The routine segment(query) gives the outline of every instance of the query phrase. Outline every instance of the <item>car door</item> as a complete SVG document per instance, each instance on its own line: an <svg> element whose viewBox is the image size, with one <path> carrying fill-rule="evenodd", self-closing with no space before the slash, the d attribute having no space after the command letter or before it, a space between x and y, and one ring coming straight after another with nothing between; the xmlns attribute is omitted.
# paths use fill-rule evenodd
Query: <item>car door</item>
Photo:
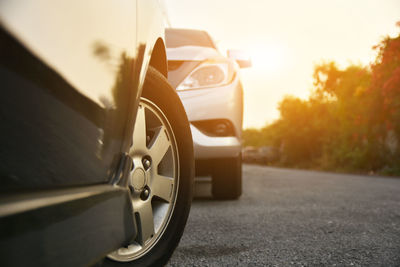
<svg viewBox="0 0 400 267"><path fill-rule="evenodd" d="M124 146L131 141L126 138L126 121L135 114L139 70L136 59L136 1L69 1L2 1L0 10L1 26L0 39L2 94L0 102L1 131L0 146L0 226L0 244L1 250L0 265L43 266L74 266L88 264L88 260L96 259L106 252L117 248L135 234L135 224L130 211L131 206L124 189L111 186L113 179L119 176L121 163L124 159ZM19 255L15 247L20 247L25 255ZM103 236L99 235L102 230L111 234Z"/></svg>

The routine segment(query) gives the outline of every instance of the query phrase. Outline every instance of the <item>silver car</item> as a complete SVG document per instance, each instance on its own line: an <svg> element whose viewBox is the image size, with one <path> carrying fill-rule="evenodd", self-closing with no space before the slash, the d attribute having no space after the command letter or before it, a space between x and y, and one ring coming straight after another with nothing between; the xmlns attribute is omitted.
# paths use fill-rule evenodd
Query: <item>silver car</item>
<svg viewBox="0 0 400 267"><path fill-rule="evenodd" d="M193 139L196 164L196 175L212 175L212 193L215 198L222 199L236 199L242 194L241 143L243 109L243 90L238 72L240 67L247 67L251 65L250 60L241 56L238 51L228 51L228 57L222 55L218 50L214 42L207 32L198 30L180 29L166 29L166 39L168 66L169 67L168 78L172 86L176 88L186 110L190 123Z"/></svg>

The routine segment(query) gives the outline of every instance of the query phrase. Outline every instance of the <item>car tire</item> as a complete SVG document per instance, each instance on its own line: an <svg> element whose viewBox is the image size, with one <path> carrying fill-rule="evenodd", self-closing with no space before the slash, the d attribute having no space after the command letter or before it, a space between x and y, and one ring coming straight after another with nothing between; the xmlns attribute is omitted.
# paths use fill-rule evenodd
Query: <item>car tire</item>
<svg viewBox="0 0 400 267"><path fill-rule="evenodd" d="M212 177L212 194L215 199L226 200L232 200L237 199L241 196L242 192L242 159L241 154L239 156L234 158L216 159L214 162Z"/></svg>
<svg viewBox="0 0 400 267"><path fill-rule="evenodd" d="M119 249L111 253L104 259L100 265L105 266L162 266L166 264L177 246L183 233L190 209L193 189L194 165L194 158L192 138L187 117L183 106L179 98L174 89L170 86L165 77L153 68L149 67L146 78L138 111L137 120L134 131L133 142L134 144L136 131L140 130L138 124L140 109L147 108L144 112L146 123L145 121L146 147L149 137L149 118L156 115L160 112L164 115L164 123L170 125L171 132L165 140L171 141L171 147L169 147L161 162L156 167L155 173L160 173L160 165L167 165L161 168L168 169L172 162L178 162L178 180L175 180L171 188L174 187L177 181L176 191L171 190L170 196L176 193L174 207L170 210L172 201L165 205L169 205L166 214L169 220L163 219L158 233L156 229L157 228L156 217L163 217L155 213L158 210L164 210L153 206L149 209L154 212L151 217L154 221L154 237L151 235L147 241L136 241L142 244L142 253L135 251L130 254L125 255L124 249L129 252L129 248L134 245L140 247L134 240L132 244ZM141 237L145 236L147 226L143 223L137 221L139 237L142 228ZM152 200L150 201L152 206L155 198L159 199L154 190L149 184L149 192L155 192ZM163 160L170 154L177 155L173 160ZM135 201L132 196L132 201L135 212L136 220L140 220L135 209ZM153 243L145 252L146 244ZM175 139L176 148L172 142L171 139ZM157 238L154 243L152 238ZM132 150L136 149L133 144ZM135 164L135 159L133 156L133 161ZM135 191L136 187L130 191ZM155 115L151 112L157 112Z"/></svg>

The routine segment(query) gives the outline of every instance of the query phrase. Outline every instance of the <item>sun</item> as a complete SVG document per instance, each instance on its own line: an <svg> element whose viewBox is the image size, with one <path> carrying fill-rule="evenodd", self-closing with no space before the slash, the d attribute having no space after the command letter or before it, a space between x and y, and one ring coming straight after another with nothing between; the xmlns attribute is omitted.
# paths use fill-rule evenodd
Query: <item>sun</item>
<svg viewBox="0 0 400 267"><path fill-rule="evenodd" d="M256 70L262 71L271 74L275 74L281 72L287 63L287 53L284 53L286 49L282 46L270 44L260 46L256 47L253 47L248 50L251 57L253 68Z"/></svg>

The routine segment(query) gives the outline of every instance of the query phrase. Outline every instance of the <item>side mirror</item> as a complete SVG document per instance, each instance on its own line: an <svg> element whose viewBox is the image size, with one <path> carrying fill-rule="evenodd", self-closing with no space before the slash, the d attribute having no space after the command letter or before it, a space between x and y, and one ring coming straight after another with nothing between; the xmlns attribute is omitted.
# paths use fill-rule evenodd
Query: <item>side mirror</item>
<svg viewBox="0 0 400 267"><path fill-rule="evenodd" d="M228 50L227 53L229 58L230 58L236 61L240 67L241 68L247 68L252 66L252 63L250 58L244 51L238 50Z"/></svg>

